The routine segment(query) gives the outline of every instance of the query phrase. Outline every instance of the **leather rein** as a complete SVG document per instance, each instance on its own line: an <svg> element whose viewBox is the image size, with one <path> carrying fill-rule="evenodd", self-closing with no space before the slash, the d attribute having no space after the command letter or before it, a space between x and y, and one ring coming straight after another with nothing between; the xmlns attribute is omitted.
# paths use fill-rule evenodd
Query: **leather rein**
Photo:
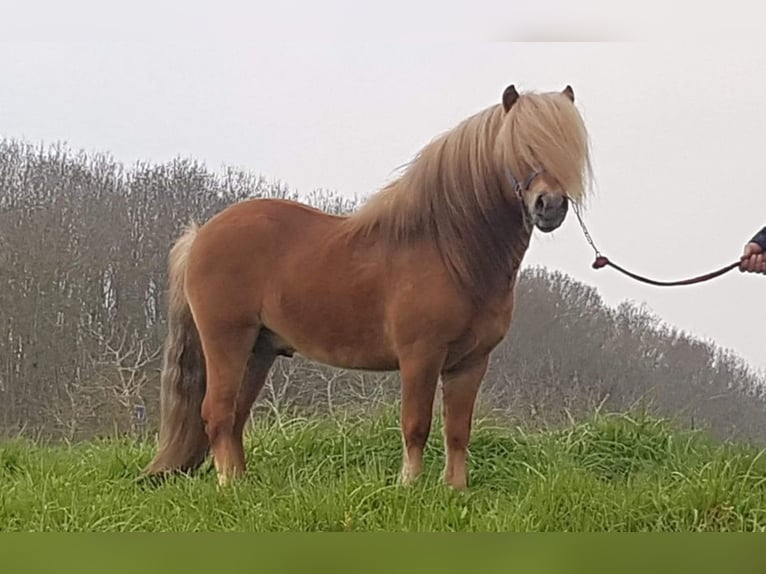
<svg viewBox="0 0 766 574"><path fill-rule="evenodd" d="M572 202L573 209L586 240L594 251L596 257L591 267L597 270L608 266L637 281L656 286L683 286L696 284L711 280L739 267L741 261L734 262L714 271L691 278L671 281L662 281L649 278L630 271L613 262L601 253L591 236L582 218L579 207L576 203ZM544 171L539 169L534 171L521 183L508 169L507 175L518 198L521 202L524 215L525 224L529 225L529 214L523 198L523 192L529 190L533 180Z"/></svg>
<svg viewBox="0 0 766 574"><path fill-rule="evenodd" d="M714 271L691 278L671 281L660 281L645 277L627 270L612 261L607 257L602 254L595 244L581 216L579 207L574 203L573 208L584 235L587 241L594 251L596 258L592 265L593 269L597 270L607 266L611 267L618 271L635 280L655 286L680 286L691 285L704 282L718 277L740 266L740 261L734 262Z"/></svg>

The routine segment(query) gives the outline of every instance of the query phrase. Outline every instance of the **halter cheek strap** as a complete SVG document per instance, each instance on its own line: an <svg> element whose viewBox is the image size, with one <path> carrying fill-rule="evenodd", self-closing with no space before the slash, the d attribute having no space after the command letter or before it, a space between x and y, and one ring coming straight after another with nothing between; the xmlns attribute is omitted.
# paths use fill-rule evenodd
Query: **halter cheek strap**
<svg viewBox="0 0 766 574"><path fill-rule="evenodd" d="M507 169L507 176L522 206L522 211L525 223L527 224L530 216L529 211L523 197L523 192L528 191L534 179L543 173L543 169L537 169L533 171L528 175L523 184L514 176L510 169Z"/></svg>
<svg viewBox="0 0 766 574"><path fill-rule="evenodd" d="M509 168L507 171L508 178L513 188L519 199L523 201L523 192L528 191L534 179L543 173L543 170L537 169L533 171L528 175L523 184L514 176Z"/></svg>

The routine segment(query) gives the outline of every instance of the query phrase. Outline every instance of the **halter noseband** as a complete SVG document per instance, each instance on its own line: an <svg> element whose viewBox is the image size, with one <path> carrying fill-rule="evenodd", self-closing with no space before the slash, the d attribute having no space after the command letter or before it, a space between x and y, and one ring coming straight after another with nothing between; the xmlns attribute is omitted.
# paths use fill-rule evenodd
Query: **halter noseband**
<svg viewBox="0 0 766 574"><path fill-rule="evenodd" d="M544 170L538 168L531 172L524 181L523 184L515 177L509 168L507 171L508 178L522 206L522 211L524 218L526 224L530 216L529 211L523 197L523 193L529 190L532 183L536 178L544 172Z"/></svg>

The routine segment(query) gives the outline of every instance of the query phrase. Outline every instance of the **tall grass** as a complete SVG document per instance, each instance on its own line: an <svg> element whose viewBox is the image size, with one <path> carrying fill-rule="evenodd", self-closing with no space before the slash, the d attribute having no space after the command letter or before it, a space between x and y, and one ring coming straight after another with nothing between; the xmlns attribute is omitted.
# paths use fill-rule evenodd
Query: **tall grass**
<svg viewBox="0 0 766 574"><path fill-rule="evenodd" d="M176 477L156 487L135 480L152 455L153 444L138 440L106 439L71 445L41 445L22 440L6 442L0 446L0 531L521 531L758 531L766 529L766 462L758 451L744 446L715 443L698 434L677 430L665 421L639 415L601 416L560 429L532 433L495 426L488 420L476 422L470 456L470 489L460 494L441 486L442 455L440 429L435 427L427 451L426 472L414 487L397 486L401 452L396 413L390 410L378 416L323 419L258 420L250 431L247 443L249 467L247 477L229 489L219 490L208 465L195 477Z"/></svg>

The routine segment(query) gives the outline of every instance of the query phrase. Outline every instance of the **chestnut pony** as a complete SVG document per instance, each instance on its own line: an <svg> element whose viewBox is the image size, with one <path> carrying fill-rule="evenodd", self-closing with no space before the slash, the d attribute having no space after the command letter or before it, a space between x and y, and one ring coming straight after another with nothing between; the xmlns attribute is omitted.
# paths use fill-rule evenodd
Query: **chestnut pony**
<svg viewBox="0 0 766 574"><path fill-rule="evenodd" d="M446 456L445 482L458 489L467 485L466 457L475 399L493 349L510 329L517 273L535 227L546 233L561 226L570 202L584 199L591 171L586 130L569 85L561 92L520 94L510 85L499 103L471 117L425 146L402 174L349 216L336 216L287 200L253 199L231 205L201 226L188 227L171 250L169 265L169 315L161 387L161 424L158 453L145 472L150 476L197 469L211 449L220 485L244 473L243 429L276 356L297 354L334 367L383 371L399 370L401 382L402 483L410 483L422 470L424 445L430 432L435 391L441 378Z"/></svg>

